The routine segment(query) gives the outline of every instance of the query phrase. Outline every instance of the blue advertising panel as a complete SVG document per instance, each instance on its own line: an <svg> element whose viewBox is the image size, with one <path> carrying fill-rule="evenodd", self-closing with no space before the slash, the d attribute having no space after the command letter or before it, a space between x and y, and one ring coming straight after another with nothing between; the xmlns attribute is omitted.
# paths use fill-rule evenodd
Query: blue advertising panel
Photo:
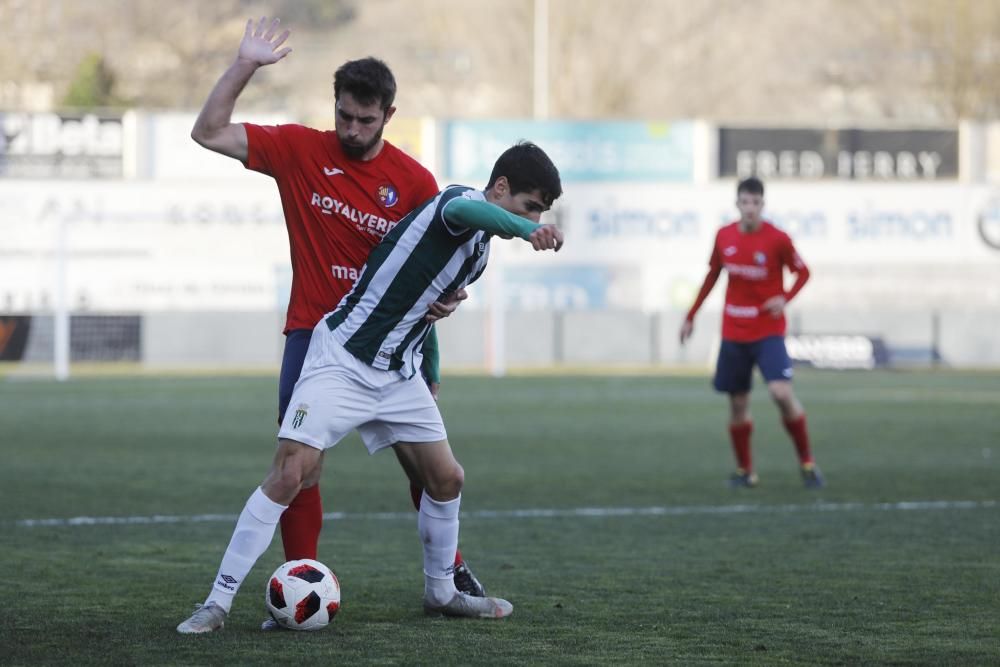
<svg viewBox="0 0 1000 667"><path fill-rule="evenodd" d="M599 309L607 307L607 288L613 281L614 268L586 265L582 266L550 267L518 267L516 271L507 271L504 277L507 307L518 309L547 309L554 308L562 310Z"/></svg>
<svg viewBox="0 0 1000 667"><path fill-rule="evenodd" d="M670 123L562 121L470 121L445 122L445 172L448 177L462 183L479 187L485 186L497 157L507 148L519 140L525 139L535 142L545 150L559 168L563 181L691 181L693 177L693 124L689 120Z"/></svg>

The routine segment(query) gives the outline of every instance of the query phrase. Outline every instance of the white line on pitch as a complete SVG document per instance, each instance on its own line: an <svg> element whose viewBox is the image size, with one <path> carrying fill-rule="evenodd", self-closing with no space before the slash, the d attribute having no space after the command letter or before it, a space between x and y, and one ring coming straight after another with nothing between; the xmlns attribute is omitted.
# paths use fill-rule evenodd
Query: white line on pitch
<svg viewBox="0 0 1000 667"><path fill-rule="evenodd" d="M765 505L738 504L730 505L623 507L606 507L550 509L479 510L460 513L463 519L495 519L650 516L726 515L735 514L773 514L803 512L898 511L913 511L991 509L997 507L997 500L981 501L907 501L887 503L832 503L820 502L807 504ZM20 527L51 527L101 525L171 524L226 522L234 522L238 516L231 514L202 514L198 515L163 515L112 517L86 517L31 519L18 520L14 523ZM368 513L334 512L324 514L324 520L399 520L412 519L416 514L412 511Z"/></svg>

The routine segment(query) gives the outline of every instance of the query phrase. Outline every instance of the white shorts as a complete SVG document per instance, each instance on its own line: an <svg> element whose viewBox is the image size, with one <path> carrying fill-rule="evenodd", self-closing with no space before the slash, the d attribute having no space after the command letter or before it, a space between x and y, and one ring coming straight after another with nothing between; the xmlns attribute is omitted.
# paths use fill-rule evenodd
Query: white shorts
<svg viewBox="0 0 1000 667"><path fill-rule="evenodd" d="M353 429L357 429L370 454L397 442L420 443L446 440L447 436L437 404L419 373L408 379L397 371L388 371L372 368L355 357L334 339L325 322L321 321L313 332L300 375L277 437L297 441L319 449L326 449L335 445Z"/></svg>

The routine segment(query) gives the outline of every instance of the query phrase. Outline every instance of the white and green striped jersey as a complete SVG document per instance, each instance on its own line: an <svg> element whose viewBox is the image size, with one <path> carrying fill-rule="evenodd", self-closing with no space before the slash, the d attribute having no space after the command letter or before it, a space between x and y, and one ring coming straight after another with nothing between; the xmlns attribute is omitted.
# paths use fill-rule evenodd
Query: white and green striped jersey
<svg viewBox="0 0 1000 667"><path fill-rule="evenodd" d="M474 281L482 274L487 262L491 235L487 232L447 224L442 214L447 204L457 198L485 201L484 193L464 186L451 186L402 219L372 251L353 288L325 320L335 339L360 360L374 368L399 371L410 378L420 369L422 355L421 346L431 326L425 319L429 306Z"/></svg>

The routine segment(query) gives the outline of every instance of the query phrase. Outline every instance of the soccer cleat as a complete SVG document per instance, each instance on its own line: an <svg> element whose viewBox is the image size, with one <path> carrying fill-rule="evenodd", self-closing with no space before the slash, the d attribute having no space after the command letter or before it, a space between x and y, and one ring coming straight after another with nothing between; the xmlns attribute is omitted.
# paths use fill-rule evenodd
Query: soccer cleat
<svg viewBox="0 0 1000 667"><path fill-rule="evenodd" d="M443 605L431 605L425 598L424 605L425 613L430 616L464 617L469 618L498 619L511 615L514 607L507 601L502 599L490 597L475 597L458 591L449 602Z"/></svg>
<svg viewBox="0 0 1000 667"><path fill-rule="evenodd" d="M177 632L183 634L192 634L213 632L222 628L228 615L226 611L216 603L213 602L206 605L199 605L196 610L188 619L177 626Z"/></svg>
<svg viewBox="0 0 1000 667"><path fill-rule="evenodd" d="M739 467L730 477L727 484L732 488L753 488L757 486L759 482L758 476L752 471L749 472Z"/></svg>
<svg viewBox="0 0 1000 667"><path fill-rule="evenodd" d="M457 589L461 592L474 597L486 597L486 592L484 587L476 577L468 566L464 561L454 567L454 582Z"/></svg>
<svg viewBox="0 0 1000 667"><path fill-rule="evenodd" d="M284 628L279 624L274 619L269 617L261 623L260 629L263 631L272 631L283 630Z"/></svg>
<svg viewBox="0 0 1000 667"><path fill-rule="evenodd" d="M805 488L810 489L818 489L825 487L825 481L818 467L813 463L808 463L801 466L801 474Z"/></svg>

